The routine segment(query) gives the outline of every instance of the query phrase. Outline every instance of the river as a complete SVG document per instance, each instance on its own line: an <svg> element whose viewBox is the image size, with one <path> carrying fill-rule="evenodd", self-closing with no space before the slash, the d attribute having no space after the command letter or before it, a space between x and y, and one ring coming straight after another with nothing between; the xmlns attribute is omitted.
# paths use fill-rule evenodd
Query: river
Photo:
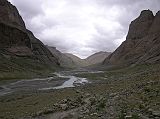
<svg viewBox="0 0 160 119"><path fill-rule="evenodd" d="M0 86L0 96L1 96L12 93L20 91L31 91L36 90L40 91L58 89L73 87L78 86L84 85L90 82L85 78L81 78L74 76L73 75L73 71L63 71L61 72L57 72L53 73L53 77L42 78L30 79L21 80L10 83L3 85Z"/></svg>

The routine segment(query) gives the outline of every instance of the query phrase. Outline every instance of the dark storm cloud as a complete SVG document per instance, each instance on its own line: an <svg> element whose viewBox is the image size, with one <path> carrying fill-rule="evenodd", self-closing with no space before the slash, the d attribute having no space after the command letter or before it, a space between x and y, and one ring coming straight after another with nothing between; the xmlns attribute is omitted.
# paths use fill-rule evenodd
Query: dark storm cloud
<svg viewBox="0 0 160 119"><path fill-rule="evenodd" d="M127 34L129 25L131 21L138 17L141 11L145 9L149 9L156 13L160 8L160 0L44 0L11 0L11 2L17 6L25 21L28 29L32 30L37 37L42 40L45 44L54 46L63 52L68 52L73 53L83 58L94 53L102 50L105 51L113 51L119 46L122 41L124 41Z"/></svg>

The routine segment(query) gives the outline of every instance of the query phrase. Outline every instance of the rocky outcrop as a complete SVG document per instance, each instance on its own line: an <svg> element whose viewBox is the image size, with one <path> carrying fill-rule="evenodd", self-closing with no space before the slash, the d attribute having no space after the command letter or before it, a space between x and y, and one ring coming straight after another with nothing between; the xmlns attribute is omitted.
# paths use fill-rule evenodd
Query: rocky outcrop
<svg viewBox="0 0 160 119"><path fill-rule="evenodd" d="M148 33L154 19L154 17L152 11L148 10L143 10L145 11L142 11L139 17L133 21L131 23L129 29L128 36L127 34L127 39L139 39L145 37Z"/></svg>
<svg viewBox="0 0 160 119"><path fill-rule="evenodd" d="M0 61L0 64L4 64L5 59L9 64L10 61L12 65L8 65L11 66L12 66L12 68L18 64L16 63L21 63L17 65L19 66L18 67L23 65L23 68L25 68L24 65L30 63L30 68L32 68L32 64L33 65L37 64L37 66L44 65L47 67L58 67L59 65L58 59L51 53L41 41L34 36L32 32L26 29L25 24L23 20L15 6L14 6L9 2L6 0L0 0L0 55L1 53L0 57L3 59ZM19 59L19 62L17 62L17 59ZM31 62L26 62L29 60ZM1 57L6 56L3 58ZM1 61L3 60L4 58L4 61ZM6 65L7 67L7 62Z"/></svg>
<svg viewBox="0 0 160 119"><path fill-rule="evenodd" d="M105 59L103 63L105 64L118 65L129 65L134 64L153 63L160 62L160 20L160 12L159 12L154 16L151 10L145 10L143 11L142 11L139 17L133 21L132 21L130 25L128 34L126 39L109 57Z"/></svg>

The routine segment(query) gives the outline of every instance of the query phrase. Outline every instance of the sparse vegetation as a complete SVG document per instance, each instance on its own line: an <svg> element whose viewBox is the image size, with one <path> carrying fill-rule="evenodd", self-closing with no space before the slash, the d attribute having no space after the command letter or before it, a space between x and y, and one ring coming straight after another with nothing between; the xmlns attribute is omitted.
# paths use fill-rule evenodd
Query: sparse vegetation
<svg viewBox="0 0 160 119"><path fill-rule="evenodd" d="M154 116L154 111L160 108L160 95L159 91L160 89L159 85L160 81L160 76L159 71L160 69L158 65L141 65L143 66L132 67L123 69L119 69L110 71L106 71L103 73L95 73L97 74L90 73L83 75L82 72L79 76L90 78L93 83L86 85L82 87L70 88L69 89L44 92L27 92L22 94L20 93L13 94L6 96L0 98L0 105L2 105L0 109L0 117L17 118L27 116L39 115L38 112L42 112L42 115L59 111L61 109L55 105L59 104L59 102L63 102L62 105L65 111L87 104L89 106L88 110L85 109L81 112L85 112L80 116L88 118L96 118L100 116L104 117L106 114L111 117L120 118L118 119L126 118L125 116L131 119L140 119L141 115L146 116ZM69 99L67 103L60 100L64 100ZM97 78L93 79L92 80L92 76ZM126 111L122 113L122 110ZM86 98L90 98L89 100ZM88 100L87 102L84 100ZM66 108L65 106L69 106Z"/></svg>

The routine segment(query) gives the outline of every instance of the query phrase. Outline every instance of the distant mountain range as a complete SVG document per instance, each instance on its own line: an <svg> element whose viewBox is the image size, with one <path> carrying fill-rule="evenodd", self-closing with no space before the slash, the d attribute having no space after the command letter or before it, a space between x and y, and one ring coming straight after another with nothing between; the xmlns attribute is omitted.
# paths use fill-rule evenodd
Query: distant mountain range
<svg viewBox="0 0 160 119"><path fill-rule="evenodd" d="M92 65L102 63L111 53L112 52L107 52L102 51L98 52L90 56L85 59L88 65Z"/></svg>
<svg viewBox="0 0 160 119"><path fill-rule="evenodd" d="M51 51L53 55L57 57L59 61L61 66L64 67L72 68L81 67L85 67L91 65L100 63L112 53L109 52L101 52L103 51L94 54L90 56L85 59L82 59L75 55L70 53L62 53L55 48L56 47L47 46L50 51Z"/></svg>
<svg viewBox="0 0 160 119"><path fill-rule="evenodd" d="M76 64L75 63L72 59L72 58L69 57L63 53L56 49L56 47L47 46L47 47L51 52L54 56L56 56L59 62L61 67L68 68L75 68Z"/></svg>
<svg viewBox="0 0 160 119"><path fill-rule="evenodd" d="M0 79L5 77L12 78L17 78L17 76L10 76L18 72L18 75L28 72L30 76L32 74L37 74L37 73L41 75L46 70L55 70L61 68L68 68L87 67L93 65L100 64L104 67L110 66L127 65L146 64L160 63L160 11L154 16L151 10L146 10L142 11L139 17L132 21L130 25L128 34L125 41L112 53L108 52L99 52L92 55L85 59L82 59L72 54L66 53L62 53L54 47L49 46L45 46L40 40L36 38L32 32L27 29L23 20L15 6L6 0L0 0L0 75Z"/></svg>

